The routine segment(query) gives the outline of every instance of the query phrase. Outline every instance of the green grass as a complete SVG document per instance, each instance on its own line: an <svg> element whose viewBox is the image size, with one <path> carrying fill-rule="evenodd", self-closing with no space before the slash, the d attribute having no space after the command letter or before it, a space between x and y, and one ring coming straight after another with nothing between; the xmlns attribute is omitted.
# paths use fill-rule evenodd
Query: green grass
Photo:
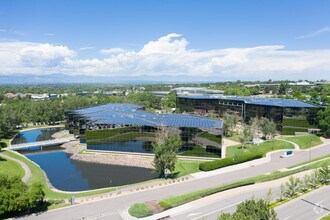
<svg viewBox="0 0 330 220"><path fill-rule="evenodd" d="M200 172L199 167L200 162L199 161L187 160L178 160L175 166L175 171L174 169L173 173L175 177L179 177L187 175L193 173Z"/></svg>
<svg viewBox="0 0 330 220"><path fill-rule="evenodd" d="M321 220L330 220L330 214L327 215L321 218Z"/></svg>
<svg viewBox="0 0 330 220"><path fill-rule="evenodd" d="M240 142L240 134L236 133L235 132L232 136L228 137L225 138L238 142Z"/></svg>
<svg viewBox="0 0 330 220"><path fill-rule="evenodd" d="M206 151L206 148L204 148L198 145L194 145L190 148L189 148L182 153L178 154L178 155L182 156L186 156L201 157L208 157L217 158L221 158L221 156L217 154L216 154Z"/></svg>
<svg viewBox="0 0 330 220"><path fill-rule="evenodd" d="M283 119L283 126L301 127L308 128L317 128L317 126L315 125L310 125L306 119L302 119L296 118L298 119L290 118L285 118L287 119Z"/></svg>
<svg viewBox="0 0 330 220"><path fill-rule="evenodd" d="M217 143L219 144L223 144L220 142L222 142L221 140L221 136L217 135L215 135L207 133L203 133L199 136L201 137Z"/></svg>
<svg viewBox="0 0 330 220"><path fill-rule="evenodd" d="M292 166L286 167L289 169L293 168L307 164L310 164L308 163L313 162L327 158L330 158L330 154L326 155L312 159L311 161L301 162L303 163L296 164Z"/></svg>
<svg viewBox="0 0 330 220"><path fill-rule="evenodd" d="M319 145L323 143L319 137L317 135L313 134L309 134L307 135L292 137L284 137L283 139L291 141L299 145L300 147L300 149L307 149L311 147Z"/></svg>
<svg viewBox="0 0 330 220"><path fill-rule="evenodd" d="M266 141L262 143L258 146L259 145L247 144L242 150L242 144L238 145L227 147L226 157L233 157L239 155L253 153L259 153L263 154L264 157L268 152L281 149L293 149L294 147L292 144L284 141L273 139L272 140Z"/></svg>
<svg viewBox="0 0 330 220"><path fill-rule="evenodd" d="M17 176L21 179L24 176L25 172L23 168L22 168L20 164L14 161L9 160L5 158L0 157L0 174L6 175L9 176Z"/></svg>
<svg viewBox="0 0 330 220"><path fill-rule="evenodd" d="M149 216L151 216L153 213L150 207L143 203L136 203L130 207L128 211L130 215L135 217L137 218L141 218Z"/></svg>
<svg viewBox="0 0 330 220"><path fill-rule="evenodd" d="M308 129L306 128L295 128L287 127L283 127L282 134L283 135L295 135L295 132L308 132Z"/></svg>

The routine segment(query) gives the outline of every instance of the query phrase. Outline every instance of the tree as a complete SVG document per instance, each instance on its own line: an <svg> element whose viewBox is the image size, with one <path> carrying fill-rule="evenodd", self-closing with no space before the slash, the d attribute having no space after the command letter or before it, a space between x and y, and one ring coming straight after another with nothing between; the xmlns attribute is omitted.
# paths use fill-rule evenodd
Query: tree
<svg viewBox="0 0 330 220"><path fill-rule="evenodd" d="M286 192L285 187L283 183L281 183L279 195L279 201L283 201L286 196Z"/></svg>
<svg viewBox="0 0 330 220"><path fill-rule="evenodd" d="M260 130L263 134L266 139L267 139L268 135L271 139L276 133L276 125L273 121L268 119L269 118L261 118L259 125L259 128Z"/></svg>
<svg viewBox="0 0 330 220"><path fill-rule="evenodd" d="M279 94L281 95L285 95L289 86L287 83L281 83L279 89Z"/></svg>
<svg viewBox="0 0 330 220"><path fill-rule="evenodd" d="M320 110L317 114L318 127L322 130L321 131L325 133L325 136L330 136L330 107L329 105L326 109L322 110Z"/></svg>
<svg viewBox="0 0 330 220"><path fill-rule="evenodd" d="M330 171L328 165L324 165L319 171L319 179L321 183L328 185L330 181Z"/></svg>
<svg viewBox="0 0 330 220"><path fill-rule="evenodd" d="M226 136L232 136L232 135L237 124L237 122L238 120L236 115L231 115L227 113L224 113L223 117L224 123L224 132Z"/></svg>
<svg viewBox="0 0 330 220"><path fill-rule="evenodd" d="M161 104L162 108L166 110L168 113L169 109L176 108L176 99L177 95L175 91L174 91L172 92L171 92L163 98L161 100Z"/></svg>
<svg viewBox="0 0 330 220"><path fill-rule="evenodd" d="M242 143L242 148L243 148L245 144L249 143L253 138L253 133L251 127L245 124L242 124L240 139L241 145Z"/></svg>
<svg viewBox="0 0 330 220"><path fill-rule="evenodd" d="M273 208L270 208L268 202L264 200L259 200L251 199L243 202L237 206L237 210L233 213L232 214L226 213L227 214L222 213L219 217L218 220L243 220L241 219L248 220L276 220L278 219L276 213Z"/></svg>
<svg viewBox="0 0 330 220"><path fill-rule="evenodd" d="M293 196L297 193L298 187L299 189L300 180L299 178L295 178L292 176L290 176L288 182L286 182L287 190L286 192L288 196L292 197Z"/></svg>
<svg viewBox="0 0 330 220"><path fill-rule="evenodd" d="M168 171L172 172L175 168L175 164L177 160L177 158L176 154L179 149L182 145L183 143L181 139L178 134L172 135L170 135L168 131L167 131L163 126L157 134L157 140L153 145L154 155L155 153L154 160L154 165L155 169L160 175L162 177L166 176L166 172Z"/></svg>

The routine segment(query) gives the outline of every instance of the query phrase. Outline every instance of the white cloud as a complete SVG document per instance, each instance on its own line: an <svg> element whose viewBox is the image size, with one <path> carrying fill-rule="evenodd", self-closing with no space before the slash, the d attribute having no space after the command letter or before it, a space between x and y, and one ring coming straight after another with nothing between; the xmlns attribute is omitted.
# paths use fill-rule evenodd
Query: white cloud
<svg viewBox="0 0 330 220"><path fill-rule="evenodd" d="M81 51L94 49L94 47L93 47L87 46L89 47L82 47L77 50L80 50Z"/></svg>
<svg viewBox="0 0 330 220"><path fill-rule="evenodd" d="M324 33L330 32L330 27L327 26L323 28L307 34L305 35L303 35L296 38L298 39L303 39L315 37Z"/></svg>
<svg viewBox="0 0 330 220"><path fill-rule="evenodd" d="M0 74L17 73L32 73L43 74L52 73L83 74L97 76L127 77L134 76L148 77L152 79L159 79L165 76L169 79L174 80L179 76L188 80L193 77L222 80L237 79L247 80L252 79L318 79L322 78L329 79L330 65L330 50L286 50L284 45L270 45L247 48L230 48L200 51L188 48L188 41L179 34L170 34L157 40L146 43L141 50L129 51L122 48L113 48L99 51L108 56L103 59L96 58L88 59L80 59L75 52L64 46L59 46L26 42L0 42L0 60L4 60L0 66Z"/></svg>
<svg viewBox="0 0 330 220"><path fill-rule="evenodd" d="M127 50L123 48L112 48L108 49L103 49L99 51L101 54L106 55L114 55L122 53L127 52Z"/></svg>

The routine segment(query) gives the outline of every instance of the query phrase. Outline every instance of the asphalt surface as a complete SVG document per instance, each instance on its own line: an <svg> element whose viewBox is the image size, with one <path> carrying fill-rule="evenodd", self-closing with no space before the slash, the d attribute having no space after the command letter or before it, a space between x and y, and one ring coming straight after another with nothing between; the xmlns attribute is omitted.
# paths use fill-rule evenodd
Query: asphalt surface
<svg viewBox="0 0 330 220"><path fill-rule="evenodd" d="M122 210L126 209L135 203L144 202L154 200L159 200L171 196L175 196L219 185L262 174L267 173L299 163L310 160L310 151L301 151L299 152L295 152L295 155L285 158L280 158L281 152L276 153L271 156L271 162L239 170L205 178L196 179L168 186L164 186L143 191L106 199L85 204L71 206L67 208L41 213L37 215L24 216L25 219L45 219L49 220L56 219L122 219L118 213ZM323 155L330 154L330 143L320 148L314 149L311 152L311 157L312 159Z"/></svg>
<svg viewBox="0 0 330 220"><path fill-rule="evenodd" d="M292 220L296 219L303 220L309 220L318 219L324 215L330 213L330 186L325 186L302 197L278 207L275 210L280 220Z"/></svg>

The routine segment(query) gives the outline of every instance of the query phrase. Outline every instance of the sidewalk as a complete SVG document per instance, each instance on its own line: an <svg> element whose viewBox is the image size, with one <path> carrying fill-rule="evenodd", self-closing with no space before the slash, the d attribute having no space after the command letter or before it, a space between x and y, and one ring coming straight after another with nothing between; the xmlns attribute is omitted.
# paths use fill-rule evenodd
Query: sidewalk
<svg viewBox="0 0 330 220"><path fill-rule="evenodd" d="M20 164L20 165L24 170L25 173L22 179L23 182L27 182L28 180L31 176L31 172L28 166L23 162L17 159L11 157L4 154L0 153L0 156L6 159L14 161Z"/></svg>

